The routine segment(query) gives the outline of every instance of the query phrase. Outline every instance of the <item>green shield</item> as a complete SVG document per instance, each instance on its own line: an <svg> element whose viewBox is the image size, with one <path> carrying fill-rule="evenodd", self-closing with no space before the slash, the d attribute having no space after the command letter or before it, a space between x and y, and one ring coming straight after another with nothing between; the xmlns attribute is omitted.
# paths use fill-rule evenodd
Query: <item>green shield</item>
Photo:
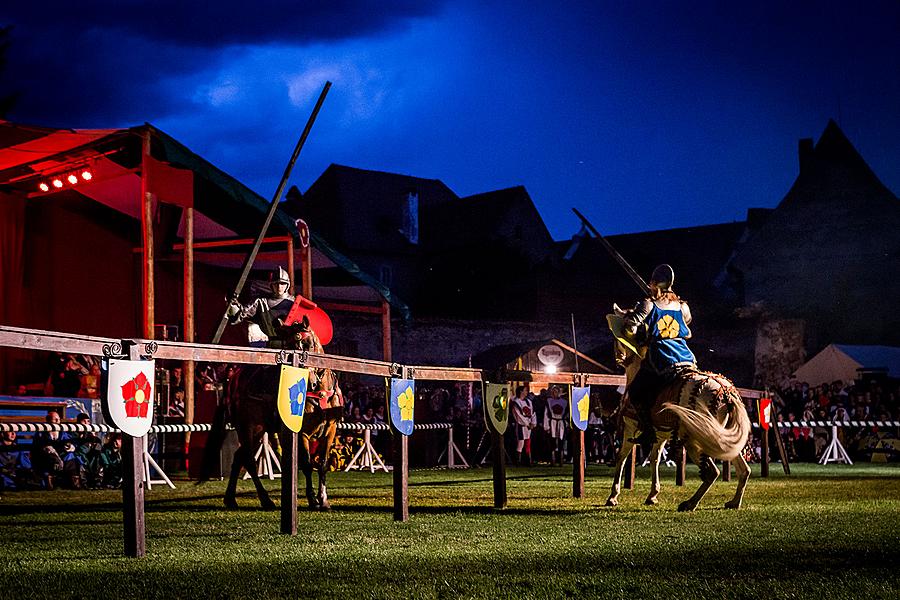
<svg viewBox="0 0 900 600"><path fill-rule="evenodd" d="M506 431L508 423L510 399L509 388L509 384L484 383L483 403L485 414L485 421L488 426L502 435Z"/></svg>

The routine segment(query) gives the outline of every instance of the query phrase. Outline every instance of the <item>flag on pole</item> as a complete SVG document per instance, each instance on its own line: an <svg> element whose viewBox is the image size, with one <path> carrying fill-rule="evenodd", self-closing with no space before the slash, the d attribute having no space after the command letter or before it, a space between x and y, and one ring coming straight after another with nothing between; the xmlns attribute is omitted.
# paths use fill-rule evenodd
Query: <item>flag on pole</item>
<svg viewBox="0 0 900 600"><path fill-rule="evenodd" d="M759 403L759 414L760 426L766 430L770 429L772 406L772 402L770 398L760 398Z"/></svg>

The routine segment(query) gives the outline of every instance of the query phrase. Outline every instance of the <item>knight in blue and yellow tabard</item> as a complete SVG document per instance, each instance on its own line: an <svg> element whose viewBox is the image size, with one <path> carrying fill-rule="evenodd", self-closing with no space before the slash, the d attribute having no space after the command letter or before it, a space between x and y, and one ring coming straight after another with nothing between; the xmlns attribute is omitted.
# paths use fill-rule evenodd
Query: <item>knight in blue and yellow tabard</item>
<svg viewBox="0 0 900 600"><path fill-rule="evenodd" d="M674 272L670 265L662 264L654 270L649 283L651 296L638 303L626 318L627 331L638 339L643 339L647 345L647 352L640 369L628 389L628 397L637 414L641 435L636 441L643 445L653 444L656 433L652 423L651 410L658 395L666 385L674 380L682 369L696 369L696 360L686 341L692 336L689 327L691 315L688 305L673 290Z"/></svg>

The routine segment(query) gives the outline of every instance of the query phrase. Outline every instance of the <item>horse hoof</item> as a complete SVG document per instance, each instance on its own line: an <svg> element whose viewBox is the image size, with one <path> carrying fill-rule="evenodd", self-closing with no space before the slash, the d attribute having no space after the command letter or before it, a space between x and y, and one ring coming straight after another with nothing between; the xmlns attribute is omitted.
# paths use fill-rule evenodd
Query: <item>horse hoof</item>
<svg viewBox="0 0 900 600"><path fill-rule="evenodd" d="M654 497L649 497L645 500L644 504L648 506L654 506L658 504L658 499Z"/></svg>
<svg viewBox="0 0 900 600"><path fill-rule="evenodd" d="M725 503L725 508L727 509L731 509L736 510L740 508L741 504L740 502L730 501L729 501Z"/></svg>
<svg viewBox="0 0 900 600"><path fill-rule="evenodd" d="M229 498L225 498L224 501L224 505L226 509L235 510L239 507L235 499Z"/></svg>
<svg viewBox="0 0 900 600"><path fill-rule="evenodd" d="M618 503L617 499L610 497L606 502L605 506L610 507L614 507L618 505Z"/></svg>
<svg viewBox="0 0 900 600"><path fill-rule="evenodd" d="M318 505L318 510L325 512L327 512L331 511L331 504L326 501Z"/></svg>
<svg viewBox="0 0 900 600"><path fill-rule="evenodd" d="M692 505L687 501L680 503L678 507L678 512L690 512L694 511L696 507Z"/></svg>

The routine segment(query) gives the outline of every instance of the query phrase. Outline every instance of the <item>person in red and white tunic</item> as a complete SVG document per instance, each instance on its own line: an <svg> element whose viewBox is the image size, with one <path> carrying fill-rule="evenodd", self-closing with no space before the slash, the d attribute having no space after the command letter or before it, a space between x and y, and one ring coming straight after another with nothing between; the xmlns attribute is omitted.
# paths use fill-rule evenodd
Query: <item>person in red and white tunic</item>
<svg viewBox="0 0 900 600"><path fill-rule="evenodd" d="M516 388L516 395L513 399L511 407L514 423L517 446L516 451L516 463L531 466L531 431L536 427L537 421L531 397L524 385Z"/></svg>
<svg viewBox="0 0 900 600"><path fill-rule="evenodd" d="M544 413L544 420L543 427L550 437L552 453L551 463L562 466L563 460L567 427L566 416L568 405L567 399L561 397L561 392L559 387L554 385L550 389L550 395L547 401L547 407Z"/></svg>

